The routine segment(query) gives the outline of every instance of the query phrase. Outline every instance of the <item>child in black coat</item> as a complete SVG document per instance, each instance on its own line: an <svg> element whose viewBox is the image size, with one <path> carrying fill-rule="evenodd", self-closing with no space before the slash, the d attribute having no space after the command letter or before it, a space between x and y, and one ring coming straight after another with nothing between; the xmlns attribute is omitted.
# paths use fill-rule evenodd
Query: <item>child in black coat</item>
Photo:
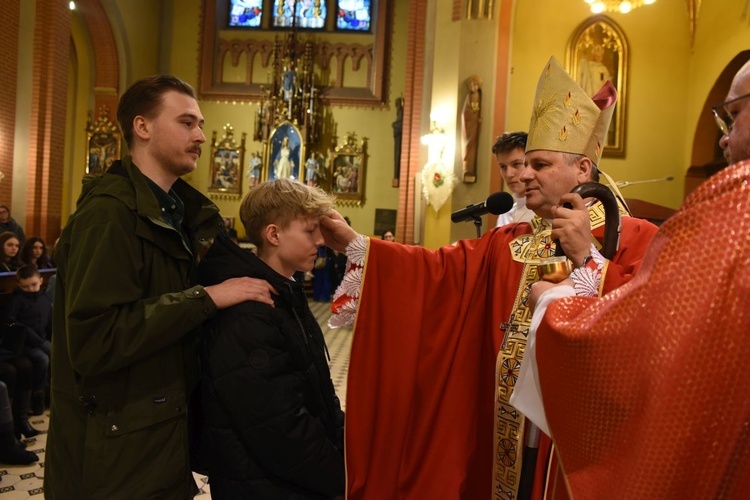
<svg viewBox="0 0 750 500"><path fill-rule="evenodd" d="M33 265L24 265L17 270L16 275L18 287L14 292L13 296L5 311L4 317L7 322L21 328L25 331L25 344L24 355L31 361L33 369L33 392L31 406L32 414L41 415L45 408L45 388L48 380L49 358L51 347L52 302L41 288L43 281L37 268Z"/></svg>
<svg viewBox="0 0 750 500"><path fill-rule="evenodd" d="M220 500L248 498L289 499L305 500L343 498L345 487L343 448L343 414L330 377L323 334L308 305L302 284L292 279L296 271L308 272L313 268L319 247L324 243L318 220L334 209L331 197L321 190L287 179L278 179L254 186L241 204L240 215L250 241L257 246L258 256L233 244L223 234L215 241L199 268L201 285L210 285L217 281L244 276L264 279L276 289L273 306L258 302L246 302L222 311L208 325L202 349L203 369L202 397L206 427L204 435L212 498Z"/></svg>

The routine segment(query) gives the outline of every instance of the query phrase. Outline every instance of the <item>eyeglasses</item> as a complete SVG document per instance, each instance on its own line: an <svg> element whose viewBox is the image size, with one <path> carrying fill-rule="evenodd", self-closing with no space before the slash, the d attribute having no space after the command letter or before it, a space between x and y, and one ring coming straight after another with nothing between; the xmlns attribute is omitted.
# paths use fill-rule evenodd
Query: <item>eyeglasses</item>
<svg viewBox="0 0 750 500"><path fill-rule="evenodd" d="M712 106L712 111L716 124L723 134L728 136L732 130L734 118L727 108L728 105L740 100L750 97L750 94L746 94L741 96L714 106ZM727 119L720 116L718 110L723 109L727 116Z"/></svg>

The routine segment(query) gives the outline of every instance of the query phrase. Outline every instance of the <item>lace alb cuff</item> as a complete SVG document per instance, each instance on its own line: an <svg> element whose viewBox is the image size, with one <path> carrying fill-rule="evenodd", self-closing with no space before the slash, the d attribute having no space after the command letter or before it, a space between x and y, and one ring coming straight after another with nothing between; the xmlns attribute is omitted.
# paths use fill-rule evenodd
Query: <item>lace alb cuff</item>
<svg viewBox="0 0 750 500"><path fill-rule="evenodd" d="M593 244L591 244L590 252L591 258L582 266L573 270L569 278L574 282L574 288L577 296L597 297L599 294L603 271L606 261Z"/></svg>
<svg viewBox="0 0 750 500"><path fill-rule="evenodd" d="M332 328L350 327L354 325L358 303L368 242L368 237L358 234L356 238L349 243L345 251L348 258L345 274L341 283L334 294L331 307L332 313L327 325Z"/></svg>

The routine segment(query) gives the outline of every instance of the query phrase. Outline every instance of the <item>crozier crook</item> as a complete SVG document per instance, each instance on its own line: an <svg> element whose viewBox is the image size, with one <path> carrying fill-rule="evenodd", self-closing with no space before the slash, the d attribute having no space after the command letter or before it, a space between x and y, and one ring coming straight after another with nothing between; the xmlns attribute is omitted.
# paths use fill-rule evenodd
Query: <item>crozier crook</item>
<svg viewBox="0 0 750 500"><path fill-rule="evenodd" d="M610 189L604 185L596 182L588 182L577 186L570 192L578 194L584 199L591 197L598 199L603 205L605 213L605 229L603 245L600 252L604 258L611 260L618 249L621 227L621 221L617 199ZM556 240L556 249L553 257L538 266L539 275L546 281L558 282L568 277L572 269L572 264L566 257L561 244ZM565 203L564 208L572 208L571 204Z"/></svg>

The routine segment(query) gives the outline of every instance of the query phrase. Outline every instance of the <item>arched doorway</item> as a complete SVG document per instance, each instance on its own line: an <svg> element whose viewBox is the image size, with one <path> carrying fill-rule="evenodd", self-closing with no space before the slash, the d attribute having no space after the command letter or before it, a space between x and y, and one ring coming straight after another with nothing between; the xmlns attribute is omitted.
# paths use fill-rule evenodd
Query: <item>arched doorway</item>
<svg viewBox="0 0 750 500"><path fill-rule="evenodd" d="M687 172L685 182L685 198L694 189L709 177L727 166L727 163L719 146L719 141L722 135L713 118L711 107L724 101L731 85L732 79L737 72L750 58L750 50L744 50L738 54L730 61L717 78L707 96L700 114L693 140L691 165Z"/></svg>

